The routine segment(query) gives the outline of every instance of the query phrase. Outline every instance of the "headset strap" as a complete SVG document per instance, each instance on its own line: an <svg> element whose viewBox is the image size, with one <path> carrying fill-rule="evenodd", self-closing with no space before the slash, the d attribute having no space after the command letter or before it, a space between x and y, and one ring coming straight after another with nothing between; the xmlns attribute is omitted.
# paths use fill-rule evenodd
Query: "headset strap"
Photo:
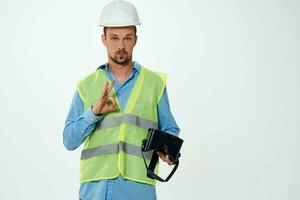
<svg viewBox="0 0 300 200"><path fill-rule="evenodd" d="M159 176L154 173L155 167L158 161L159 157L156 152L157 151L153 151L153 154L148 168L143 152L142 148L141 147L141 151L145 166L147 170L147 177L158 180L162 182L167 182L173 175L177 169L179 164L179 159L177 159L176 163L168 177L165 179L163 179Z"/></svg>

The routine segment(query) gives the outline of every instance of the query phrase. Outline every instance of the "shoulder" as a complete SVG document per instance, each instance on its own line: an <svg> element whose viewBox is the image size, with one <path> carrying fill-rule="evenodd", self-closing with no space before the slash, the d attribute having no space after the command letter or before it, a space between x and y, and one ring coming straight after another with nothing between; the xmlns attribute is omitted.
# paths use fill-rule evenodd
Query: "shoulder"
<svg viewBox="0 0 300 200"><path fill-rule="evenodd" d="M79 80L77 83L78 86L84 85L89 83L90 82L94 80L98 77L99 73L101 70L99 67L98 69L86 75L80 79Z"/></svg>
<svg viewBox="0 0 300 200"><path fill-rule="evenodd" d="M167 74L163 72L158 71L150 69L151 68L145 67L143 65L142 70L144 70L146 75L155 77L159 79L163 79L161 80L166 81L167 77Z"/></svg>

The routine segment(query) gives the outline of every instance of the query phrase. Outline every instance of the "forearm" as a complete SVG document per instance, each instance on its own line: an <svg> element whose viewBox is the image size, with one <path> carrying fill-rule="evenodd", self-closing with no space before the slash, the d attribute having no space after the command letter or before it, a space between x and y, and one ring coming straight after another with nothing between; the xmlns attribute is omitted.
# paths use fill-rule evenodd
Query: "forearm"
<svg viewBox="0 0 300 200"><path fill-rule="evenodd" d="M94 129L97 121L101 120L102 116L96 116L92 113L91 109L88 109L88 110L75 120L67 121L63 132L63 142L65 147L69 150L73 150L75 149L83 143L86 138Z"/></svg>

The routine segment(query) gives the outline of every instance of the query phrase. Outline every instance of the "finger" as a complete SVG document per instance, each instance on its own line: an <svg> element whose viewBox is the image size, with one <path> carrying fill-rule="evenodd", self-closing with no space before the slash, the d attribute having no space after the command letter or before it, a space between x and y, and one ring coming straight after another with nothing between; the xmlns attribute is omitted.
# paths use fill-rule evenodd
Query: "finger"
<svg viewBox="0 0 300 200"><path fill-rule="evenodd" d="M109 85L107 90L107 94L109 94L111 91L114 85L114 80L112 80Z"/></svg>
<svg viewBox="0 0 300 200"><path fill-rule="evenodd" d="M104 99L102 98L106 95L108 86L108 81L106 81L104 88L102 91L102 93L100 99Z"/></svg>
<svg viewBox="0 0 300 200"><path fill-rule="evenodd" d="M164 154L158 151L157 152L157 153L159 156L163 161L164 162L166 162L166 158Z"/></svg>
<svg viewBox="0 0 300 200"><path fill-rule="evenodd" d="M168 156L170 155L166 155L166 160L168 164L169 165L173 165L173 163L170 157Z"/></svg>
<svg viewBox="0 0 300 200"><path fill-rule="evenodd" d="M111 105L109 106L114 107L116 103L115 104L115 100L112 96L108 96L107 99L107 101L106 101L108 105Z"/></svg>
<svg viewBox="0 0 300 200"><path fill-rule="evenodd" d="M118 110L119 109L119 105L116 103L112 106L113 110Z"/></svg>
<svg viewBox="0 0 300 200"><path fill-rule="evenodd" d="M168 166L169 165L173 165L174 163L171 161L167 161Z"/></svg>
<svg viewBox="0 0 300 200"><path fill-rule="evenodd" d="M107 98L111 101L112 105L111 106L113 110L119 109L119 106L116 101L114 97L111 96Z"/></svg>
<svg viewBox="0 0 300 200"><path fill-rule="evenodd" d="M166 160L171 161L170 157L168 156L170 155L166 155Z"/></svg>
<svg viewBox="0 0 300 200"><path fill-rule="evenodd" d="M156 151L157 155L160 156L161 156L162 153L158 151Z"/></svg>

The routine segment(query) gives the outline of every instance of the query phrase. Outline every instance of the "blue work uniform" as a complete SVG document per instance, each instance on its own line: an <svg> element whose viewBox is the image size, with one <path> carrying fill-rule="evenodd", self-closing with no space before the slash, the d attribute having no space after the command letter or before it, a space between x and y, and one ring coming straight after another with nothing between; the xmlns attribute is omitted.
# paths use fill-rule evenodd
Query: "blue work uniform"
<svg viewBox="0 0 300 200"><path fill-rule="evenodd" d="M120 176L114 179L103 180L81 183L80 187L79 196L81 200L156 200L156 193L155 186L141 183L125 179ZM103 116L95 116L90 108L84 111L84 104L77 90L73 98L69 112L67 116L63 133L63 142L65 147L69 150L74 150L82 144L95 127L97 122L103 118ZM103 69L105 73L110 80L114 80L114 87L119 104L120 110L124 110L132 89L139 75L141 67L140 63L134 62L132 70L127 80L123 81L121 85L116 80L114 76L109 70L108 63L100 66L99 68ZM165 89L162 98L161 98L157 107L158 115L158 129L174 135L179 135L180 130L173 117L170 108L166 88ZM94 91L99 93L100 96L101 91Z"/></svg>

